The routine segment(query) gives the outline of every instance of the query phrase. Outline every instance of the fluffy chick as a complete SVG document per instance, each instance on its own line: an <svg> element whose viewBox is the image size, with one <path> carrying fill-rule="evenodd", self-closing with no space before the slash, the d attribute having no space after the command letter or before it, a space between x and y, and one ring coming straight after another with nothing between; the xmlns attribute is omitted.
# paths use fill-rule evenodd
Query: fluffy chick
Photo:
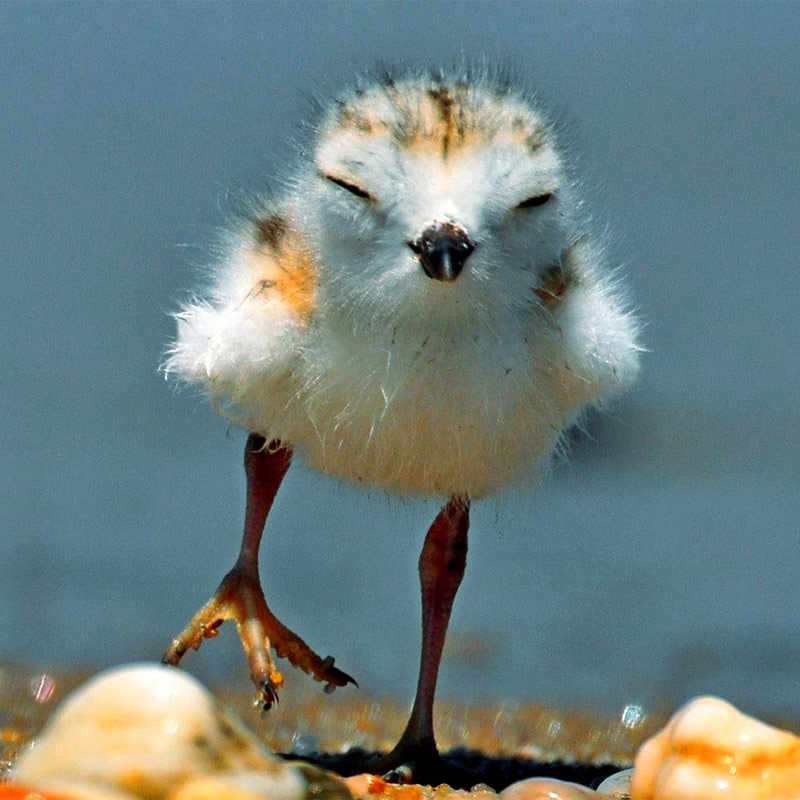
<svg viewBox="0 0 800 800"><path fill-rule="evenodd" d="M264 602L256 567L262 527L293 450L320 472L391 491L449 498L428 533L420 562L423 597L423 650L416 701L406 734L380 768L436 761L432 714L436 676L450 610L465 564L470 500L537 476L580 411L618 394L635 380L640 362L637 327L620 284L588 222L553 126L518 86L485 72L415 73L363 81L328 104L283 196L259 202L230 232L206 292L177 313L178 335L167 356L166 372L206 391L221 414L252 433L247 445L248 509L241 557L214 597L174 642L165 658L173 664L227 618L235 618L266 706L274 700L281 678L271 661L269 646L332 687L351 680L276 621Z"/></svg>

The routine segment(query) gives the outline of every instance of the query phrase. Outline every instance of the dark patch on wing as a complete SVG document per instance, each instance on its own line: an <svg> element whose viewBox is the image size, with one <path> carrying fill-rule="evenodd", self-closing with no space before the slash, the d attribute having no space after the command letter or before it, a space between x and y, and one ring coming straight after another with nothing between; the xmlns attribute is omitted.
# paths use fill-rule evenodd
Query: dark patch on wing
<svg viewBox="0 0 800 800"><path fill-rule="evenodd" d="M261 245L266 245L274 250L277 249L280 242L288 230L288 225L285 219L276 213L267 217L259 218L255 220L257 242Z"/></svg>
<svg viewBox="0 0 800 800"><path fill-rule="evenodd" d="M530 153L534 153L544 145L546 140L544 132L540 129L536 129L529 134L525 139L525 143Z"/></svg>
<svg viewBox="0 0 800 800"><path fill-rule="evenodd" d="M572 284L573 278L572 274L564 268L563 264L554 264L544 273L540 285L534 289L535 294L540 298L547 307L552 309L556 307L563 298Z"/></svg>

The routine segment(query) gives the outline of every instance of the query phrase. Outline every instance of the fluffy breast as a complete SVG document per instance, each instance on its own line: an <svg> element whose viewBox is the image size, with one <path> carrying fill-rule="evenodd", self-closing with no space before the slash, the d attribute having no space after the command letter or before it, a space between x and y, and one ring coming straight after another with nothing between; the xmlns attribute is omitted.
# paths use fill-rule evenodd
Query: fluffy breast
<svg viewBox="0 0 800 800"><path fill-rule="evenodd" d="M547 459L576 408L559 368L553 366L554 351L540 369L533 370L528 345L459 339L457 335L438 331L381 341L355 342L340 338L321 343L310 342L303 369L303 413L291 435L301 445L310 464L321 471L364 484L381 486L395 491L437 495L462 494L475 497L494 491L527 473L533 479L543 459Z"/></svg>

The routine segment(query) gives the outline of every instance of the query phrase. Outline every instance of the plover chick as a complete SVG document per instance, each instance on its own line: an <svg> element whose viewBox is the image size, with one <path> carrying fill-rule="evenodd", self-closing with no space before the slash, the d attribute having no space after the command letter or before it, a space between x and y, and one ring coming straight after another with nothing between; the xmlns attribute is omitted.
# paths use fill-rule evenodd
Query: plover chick
<svg viewBox="0 0 800 800"><path fill-rule="evenodd" d="M178 333L164 364L168 373L203 388L223 415L250 432L245 451L247 503L240 557L210 600L175 639L163 658L173 665L227 619L235 620L263 706L269 708L282 681L269 648L332 689L353 680L315 652L270 613L259 582L258 551L265 520L293 454L322 473L400 493L443 497L444 505L427 533L419 563L423 612L422 652L416 696L408 725L397 747L376 767L384 770L410 763L420 773L438 759L433 730L433 701L439 663L453 601L465 569L470 501L537 476L580 411L622 391L638 372L637 325L583 213L579 190L570 174L553 126L518 86L489 72L413 73L365 80L329 103L282 196L257 201L230 231L206 293L177 313Z"/></svg>

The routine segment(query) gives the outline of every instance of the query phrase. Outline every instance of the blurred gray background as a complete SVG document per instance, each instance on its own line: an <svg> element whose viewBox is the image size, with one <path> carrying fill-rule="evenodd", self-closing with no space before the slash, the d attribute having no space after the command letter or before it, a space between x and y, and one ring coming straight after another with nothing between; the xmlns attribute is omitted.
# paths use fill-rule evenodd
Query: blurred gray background
<svg viewBox="0 0 800 800"><path fill-rule="evenodd" d="M173 392L156 368L173 328L168 313L193 282L214 228L225 218L230 187L258 188L290 159L312 96L336 90L379 61L437 64L482 57L512 64L556 112L577 149L595 214L610 226L647 328L643 381L609 416L593 417L568 460L539 488L480 503L474 515L469 568L456 608L440 692L458 700L532 699L615 710L629 703L673 705L701 691L721 694L752 712L800 714L800 501L798 497L800 288L797 220L800 207L800 3L184 3L0 4L0 316L2 328L2 539L0 543L0 658L33 665L99 667L126 660L158 657L236 558L243 509L242 432L229 429L200 399ZM416 560L434 503L390 500L296 468L281 491L262 553L262 574L273 609L324 655L331 652L367 691L411 699L419 635ZM244 661L232 630L186 659L187 668L215 683L246 681Z"/></svg>

